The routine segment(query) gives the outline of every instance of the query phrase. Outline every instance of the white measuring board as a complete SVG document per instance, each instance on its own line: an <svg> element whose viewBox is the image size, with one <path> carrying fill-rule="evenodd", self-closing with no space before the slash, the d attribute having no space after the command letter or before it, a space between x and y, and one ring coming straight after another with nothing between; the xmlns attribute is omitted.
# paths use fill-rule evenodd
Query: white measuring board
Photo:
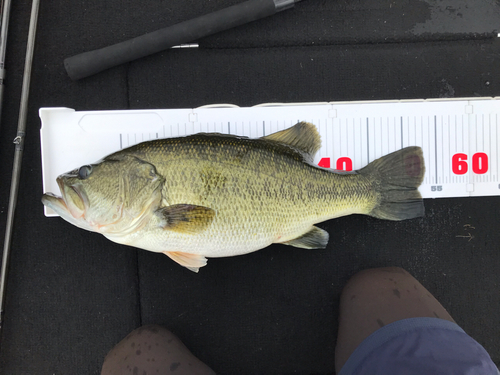
<svg viewBox="0 0 500 375"><path fill-rule="evenodd" d="M111 153L143 141L160 138L181 136L202 132L228 133L242 136L259 137L290 127L299 121L307 121L316 125L322 138L322 147L316 155L315 162L321 166L347 170L361 168L377 158L407 146L419 146L423 149L426 168L425 180L419 189L424 198L482 196L500 195L500 175L499 156L500 134L500 98L475 98L470 99L415 100L401 101L308 103L302 104L269 104L252 107L214 106L189 109L130 110L110 111L77 111L67 108L41 108L39 112L42 123L41 134L43 185L44 192L60 193L55 179L58 175L83 165L92 163ZM46 208L44 213L48 216L55 216L54 212Z"/></svg>

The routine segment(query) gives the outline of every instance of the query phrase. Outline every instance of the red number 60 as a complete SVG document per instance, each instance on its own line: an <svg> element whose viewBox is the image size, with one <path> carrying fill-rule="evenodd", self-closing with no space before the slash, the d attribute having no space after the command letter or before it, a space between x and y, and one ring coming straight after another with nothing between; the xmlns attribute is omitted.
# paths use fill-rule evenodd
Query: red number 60
<svg viewBox="0 0 500 375"><path fill-rule="evenodd" d="M477 152L472 157L472 171L476 174L485 174L488 170L489 166L488 155L482 152ZM453 173L457 175L462 175L468 172L468 166L467 162L468 156L462 153L458 153L453 155L452 160L452 169Z"/></svg>

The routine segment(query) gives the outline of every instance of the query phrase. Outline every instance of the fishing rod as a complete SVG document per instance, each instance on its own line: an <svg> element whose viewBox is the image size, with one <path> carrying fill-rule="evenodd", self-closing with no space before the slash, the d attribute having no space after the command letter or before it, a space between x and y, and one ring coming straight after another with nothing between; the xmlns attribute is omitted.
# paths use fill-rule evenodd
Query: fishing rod
<svg viewBox="0 0 500 375"><path fill-rule="evenodd" d="M11 0L3 0L1 10L1 18L0 41L0 124L1 122L1 118L3 102L4 85L5 75L6 75L5 68L5 61L7 38L8 27L10 16Z"/></svg>
<svg viewBox="0 0 500 375"><path fill-rule="evenodd" d="M242 3L189 20L116 44L100 49L84 53L64 59L64 64L69 77L74 80L84 78L118 65L162 51L176 45L188 43L213 34L273 15L278 12L291 8L300 0L249 0Z"/></svg>
<svg viewBox="0 0 500 375"><path fill-rule="evenodd" d="M2 261L2 265L0 273L0 332L2 327L5 301L6 291L6 282L10 249L11 242L14 216L18 193L21 168L25 137L28 106L28 101L30 86L33 57L40 0L33 0L31 12L29 30L26 51L25 67L23 77L22 89L19 114L18 123L17 134L14 140L15 149L12 176L7 219Z"/></svg>

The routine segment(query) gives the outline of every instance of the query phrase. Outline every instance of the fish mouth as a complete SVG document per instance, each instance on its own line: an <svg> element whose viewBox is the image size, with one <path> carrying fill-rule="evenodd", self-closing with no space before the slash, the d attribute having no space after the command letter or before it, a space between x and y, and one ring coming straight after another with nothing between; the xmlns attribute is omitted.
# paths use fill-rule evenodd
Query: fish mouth
<svg viewBox="0 0 500 375"><path fill-rule="evenodd" d="M45 193L42 197L42 202L45 206L50 208L55 211L55 212L61 216L65 213L69 213L68 207L67 206L63 198L55 195L56 194L50 193Z"/></svg>
<svg viewBox="0 0 500 375"><path fill-rule="evenodd" d="M62 218L72 224L82 229L90 231L95 231L82 217L78 218L75 218L68 207L68 206L64 199L51 193L45 193L42 197L42 203L53 210Z"/></svg>
<svg viewBox="0 0 500 375"><path fill-rule="evenodd" d="M67 210L75 219L79 219L84 217L86 209L88 206L88 200L85 194L79 189L73 185L69 185L65 183L63 176L59 176L56 180L62 194L62 200L63 200Z"/></svg>

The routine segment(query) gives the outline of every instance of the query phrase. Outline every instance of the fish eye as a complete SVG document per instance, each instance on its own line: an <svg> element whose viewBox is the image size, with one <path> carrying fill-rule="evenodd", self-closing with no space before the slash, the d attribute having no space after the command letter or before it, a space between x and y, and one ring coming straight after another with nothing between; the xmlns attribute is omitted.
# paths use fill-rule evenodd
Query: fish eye
<svg viewBox="0 0 500 375"><path fill-rule="evenodd" d="M80 167L78 171L78 175L80 179L84 180L88 178L92 172L92 166L90 165L87 165Z"/></svg>

